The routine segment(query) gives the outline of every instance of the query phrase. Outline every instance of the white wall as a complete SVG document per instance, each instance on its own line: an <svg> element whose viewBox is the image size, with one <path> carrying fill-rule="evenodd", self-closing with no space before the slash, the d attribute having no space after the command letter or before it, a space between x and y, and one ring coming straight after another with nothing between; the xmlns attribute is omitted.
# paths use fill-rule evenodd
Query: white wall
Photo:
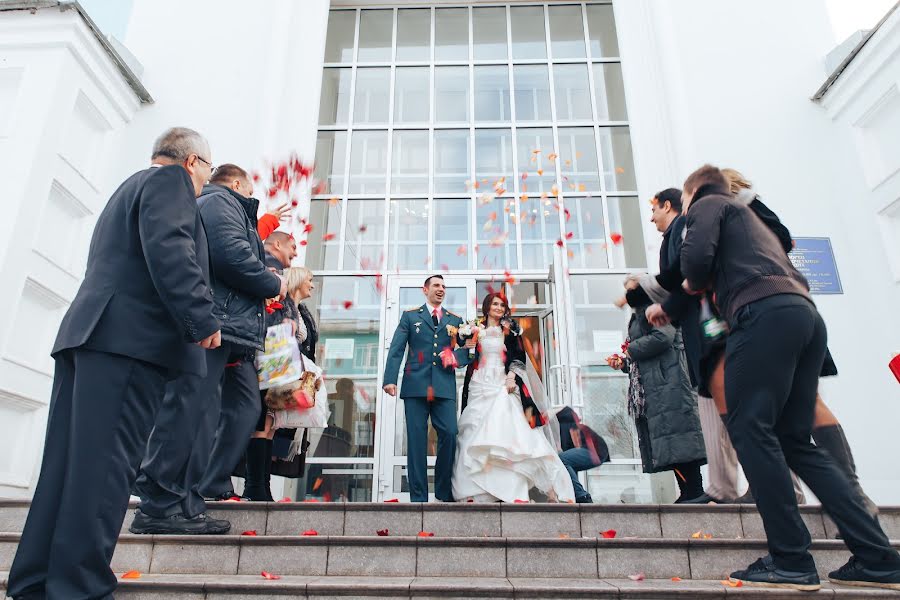
<svg viewBox="0 0 900 600"><path fill-rule="evenodd" d="M249 169L261 167L266 160L282 161L293 150L305 160L313 161L328 5L328 0L274 0L259 6L240 0L136 0L124 43L144 66L142 79L153 94L157 104L143 110L121 143L120 178L148 163L153 139L169 126L187 126L202 132L211 143L213 164L230 162Z"/></svg>
<svg viewBox="0 0 900 600"><path fill-rule="evenodd" d="M870 193L849 130L835 126L821 108L809 99L826 77L821 59L837 44L824 2L817 0L726 2L718 0L629 0L616 3L631 120L636 130L636 153L643 197L671 184L678 185L690 171L705 162L738 168L753 181L764 200L798 237L830 236L845 294L814 297L829 327L829 344L841 374L822 383L823 398L843 423L855 454L863 484L877 502L892 503L900 501L900 477L894 460L900 447L894 428L900 420L900 389L885 365L898 347L900 291L893 280L875 216L862 201ZM647 62L659 62L655 71L640 68Z"/></svg>
<svg viewBox="0 0 900 600"><path fill-rule="evenodd" d="M32 493L40 463L54 364L49 354L60 321L77 290L83 276L91 230L109 194L103 184L109 163L111 135L126 126L140 103L76 11L51 10L0 12L0 160L4 174L4 217L0 222L0 279L3 283L0 305L0 405L0 497L28 497Z"/></svg>

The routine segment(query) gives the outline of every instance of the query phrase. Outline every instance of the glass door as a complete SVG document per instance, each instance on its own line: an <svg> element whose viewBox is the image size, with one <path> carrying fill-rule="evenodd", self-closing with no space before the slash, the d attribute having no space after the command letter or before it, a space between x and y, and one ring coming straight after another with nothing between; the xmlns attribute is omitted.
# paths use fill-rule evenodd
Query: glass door
<svg viewBox="0 0 900 600"><path fill-rule="evenodd" d="M402 398L388 396L379 388L377 392L380 396L379 432L379 449L378 481L375 501L381 501L395 498L402 502L409 502L409 494L406 468L407 462L407 441L404 406ZM424 281L423 277L395 277L389 279L386 287L387 297L385 308L381 365L385 363L388 350L402 312L422 305L425 301L422 289ZM443 308L466 320L475 319L475 278L444 276L446 290ZM432 498L437 436L429 423L427 454L429 494ZM460 368L457 372L457 401L460 397L465 370ZM403 368L401 367L398 383L398 391L402 385Z"/></svg>

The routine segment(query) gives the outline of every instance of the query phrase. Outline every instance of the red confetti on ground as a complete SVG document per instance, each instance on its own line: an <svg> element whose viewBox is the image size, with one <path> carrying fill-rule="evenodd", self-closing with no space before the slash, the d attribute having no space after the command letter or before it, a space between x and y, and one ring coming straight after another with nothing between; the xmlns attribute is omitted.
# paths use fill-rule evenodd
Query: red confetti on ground
<svg viewBox="0 0 900 600"><path fill-rule="evenodd" d="M257 536L258 534L256 530L246 530L248 531L244 531L240 534L243 536Z"/></svg>
<svg viewBox="0 0 900 600"><path fill-rule="evenodd" d="M621 244L623 240L623 236L619 233L612 232L614 233L610 233L610 240L616 245Z"/></svg>
<svg viewBox="0 0 900 600"><path fill-rule="evenodd" d="M612 529L605 531L601 532L601 536L604 538L609 539L615 538L617 534L617 530Z"/></svg>
<svg viewBox="0 0 900 600"><path fill-rule="evenodd" d="M312 529L304 531L301 535L304 536L317 536L318 534L319 533L315 530Z"/></svg>
<svg viewBox="0 0 900 600"><path fill-rule="evenodd" d="M348 310L353 306L353 302L349 300L345 301L344 300L343 305L344 309Z"/></svg>
<svg viewBox="0 0 900 600"><path fill-rule="evenodd" d="M514 503L519 504L526 504L530 502L528 500L516 499L515 498Z"/></svg>
<svg viewBox="0 0 900 600"><path fill-rule="evenodd" d="M137 579L141 577L141 573L140 572L135 570L132 570L125 573L120 577L123 579Z"/></svg>
<svg viewBox="0 0 900 600"><path fill-rule="evenodd" d="M261 575L264 579L271 580L277 580L281 579L281 576L265 571L261 571Z"/></svg>
<svg viewBox="0 0 900 600"><path fill-rule="evenodd" d="M629 575L628 578L633 581L641 581L645 580L646 577L644 573L637 573L639 574Z"/></svg>
<svg viewBox="0 0 900 600"><path fill-rule="evenodd" d="M421 531L417 534L419 538L420 537L434 537L434 533L432 532L425 531Z"/></svg>
<svg viewBox="0 0 900 600"><path fill-rule="evenodd" d="M682 580L682 578L678 577L673 577L672 576L671 581L676 582L681 582Z"/></svg>
<svg viewBox="0 0 900 600"><path fill-rule="evenodd" d="M322 498L324 502L331 502L332 500L332 495L331 493L326 491L327 492L323 493Z"/></svg>
<svg viewBox="0 0 900 600"><path fill-rule="evenodd" d="M232 496L225 500L225 502L240 502L243 500L238 496Z"/></svg>
<svg viewBox="0 0 900 600"><path fill-rule="evenodd" d="M722 580L720 583L729 587L740 588L738 587L743 587L743 582L740 580L732 580L728 579L730 580Z"/></svg>
<svg viewBox="0 0 900 600"><path fill-rule="evenodd" d="M285 497L277 501L279 503L289 503L293 501L290 497Z"/></svg>
<svg viewBox="0 0 900 600"><path fill-rule="evenodd" d="M384 500L385 503L398 503L399 501L400 500L396 498L392 498L390 499Z"/></svg>
<svg viewBox="0 0 900 600"><path fill-rule="evenodd" d="M376 533L379 536L387 536L389 535L389 531L386 527L385 529L377 530Z"/></svg>

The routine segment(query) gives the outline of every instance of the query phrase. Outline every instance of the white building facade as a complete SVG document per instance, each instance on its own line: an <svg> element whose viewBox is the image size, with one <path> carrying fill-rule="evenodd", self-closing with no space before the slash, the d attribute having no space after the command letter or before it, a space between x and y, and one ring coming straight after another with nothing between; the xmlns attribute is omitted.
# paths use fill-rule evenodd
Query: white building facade
<svg viewBox="0 0 900 600"><path fill-rule="evenodd" d="M797 238L827 239L840 281L815 298L829 326L830 345L841 375L822 383L822 394L847 431L865 489L881 504L900 501L900 475L894 465L900 389L886 365L900 345L896 159L897 115L896 16L882 25L818 104L809 98L826 78L821 60L836 44L822 0L734 2L645 0L521 2L303 0L266 3L265 10L236 0L183 2L136 0L125 44L143 66L141 81L155 101L146 104L106 54L108 81L94 75L54 92L58 71L77 79L60 54L52 72L36 72L46 51L3 39L22 62L0 62L0 105L0 148L5 164L20 164L12 196L17 218L3 221L0 268L6 286L0 388L4 458L0 460L0 495L28 496L36 477L52 367L47 351L83 268L92 217L120 180L148 163L153 138L170 125L192 126L210 138L214 163L231 162L260 171L294 153L315 164L321 193L299 196L295 216L312 222L314 231L296 236L307 242L296 262L314 269L319 287L308 303L320 324L319 362L327 372L334 424L315 438L297 496L360 501L406 498L403 404L380 392L384 355L400 311L421 303L420 282L436 271L447 279L449 308L470 319L488 288L506 289L522 322L534 362L555 405L570 404L610 443L614 463L589 473L587 482L596 502L670 502L671 477L642 475L632 425L624 412L626 378L606 368L604 359L622 344L628 315L612 306L626 272L656 268L659 235L649 222L649 199L706 161L743 170ZM72 28L87 28L76 14L47 9L0 14L2 31L52 27L69 14ZM63 96L73 98L67 113L59 108ZM65 180L71 167L85 173Z"/></svg>

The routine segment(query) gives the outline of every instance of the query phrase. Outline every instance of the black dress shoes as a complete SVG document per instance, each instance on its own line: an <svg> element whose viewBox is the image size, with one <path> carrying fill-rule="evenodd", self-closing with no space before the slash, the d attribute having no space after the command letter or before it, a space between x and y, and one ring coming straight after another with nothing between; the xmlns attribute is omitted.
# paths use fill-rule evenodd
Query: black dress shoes
<svg viewBox="0 0 900 600"><path fill-rule="evenodd" d="M576 497L575 502L580 504L581 503L585 503L589 504L594 503L590 494L585 494L584 496Z"/></svg>
<svg viewBox="0 0 900 600"><path fill-rule="evenodd" d="M686 504L707 504L711 503L716 504L726 504L727 502L714 497L704 492L702 495L696 498L685 500L679 503Z"/></svg>
<svg viewBox="0 0 900 600"><path fill-rule="evenodd" d="M129 529L130 533L139 534L187 535L220 535L230 532L231 524L228 520L214 519L203 513L194 517L185 517L182 513L161 518L149 516L137 508L133 522Z"/></svg>
<svg viewBox="0 0 900 600"><path fill-rule="evenodd" d="M805 591L817 591L821 588L819 576L814 570L807 572L782 570L776 567L771 556L768 555L757 560L745 569L731 573L730 581L735 582L741 581L748 586L767 587Z"/></svg>

